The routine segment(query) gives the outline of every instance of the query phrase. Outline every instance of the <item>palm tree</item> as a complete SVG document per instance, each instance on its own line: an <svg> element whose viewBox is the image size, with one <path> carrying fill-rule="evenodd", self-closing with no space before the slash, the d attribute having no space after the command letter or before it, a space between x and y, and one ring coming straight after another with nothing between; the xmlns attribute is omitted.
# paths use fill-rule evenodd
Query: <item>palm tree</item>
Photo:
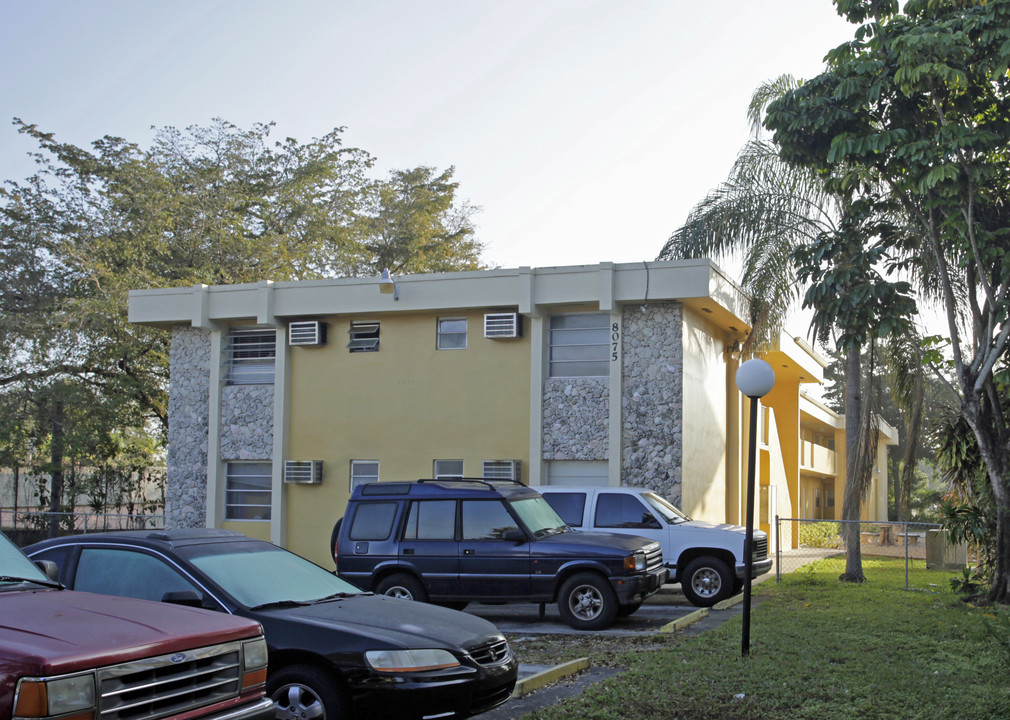
<svg viewBox="0 0 1010 720"><path fill-rule="evenodd" d="M736 160L727 180L694 207L683 226L673 233L658 255L661 260L711 256L722 259L737 258L742 262L740 286L752 299L750 320L753 330L745 342L745 352L751 352L757 344L768 339L781 328L786 313L797 305L803 296L803 287L797 280L791 259L797 247L813 242L818 236L839 231L835 220L843 213L838 198L825 191L823 180L808 169L789 166L779 158L775 146L758 138L747 143Z"/></svg>

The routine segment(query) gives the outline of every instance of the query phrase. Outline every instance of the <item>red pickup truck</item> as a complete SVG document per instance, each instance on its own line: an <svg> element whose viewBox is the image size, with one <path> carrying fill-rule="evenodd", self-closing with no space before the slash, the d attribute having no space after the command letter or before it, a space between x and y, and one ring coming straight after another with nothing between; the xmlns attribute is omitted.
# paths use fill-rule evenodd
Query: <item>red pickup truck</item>
<svg viewBox="0 0 1010 720"><path fill-rule="evenodd" d="M13 543L0 533L0 720L163 720L273 720L274 704L264 696L268 651L258 622L179 605L67 591L27 558Z"/></svg>

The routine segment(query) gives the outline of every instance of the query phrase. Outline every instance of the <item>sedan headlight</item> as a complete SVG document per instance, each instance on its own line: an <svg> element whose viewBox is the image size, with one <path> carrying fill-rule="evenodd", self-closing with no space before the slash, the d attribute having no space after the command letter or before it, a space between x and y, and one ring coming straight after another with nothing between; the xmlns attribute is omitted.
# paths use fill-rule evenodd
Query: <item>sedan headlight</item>
<svg viewBox="0 0 1010 720"><path fill-rule="evenodd" d="M379 672L407 672L430 671L460 666L459 661L448 651L440 649L411 649L409 650L384 650L366 651L365 656L366 660L373 669Z"/></svg>
<svg viewBox="0 0 1010 720"><path fill-rule="evenodd" d="M644 552L637 552L632 555L625 558L624 563L624 570L631 572L638 572L646 570L646 557Z"/></svg>
<svg viewBox="0 0 1010 720"><path fill-rule="evenodd" d="M43 680L23 678L18 685L13 715L20 718L43 718L78 712L78 717L93 717L96 701L95 679L92 672L80 675Z"/></svg>

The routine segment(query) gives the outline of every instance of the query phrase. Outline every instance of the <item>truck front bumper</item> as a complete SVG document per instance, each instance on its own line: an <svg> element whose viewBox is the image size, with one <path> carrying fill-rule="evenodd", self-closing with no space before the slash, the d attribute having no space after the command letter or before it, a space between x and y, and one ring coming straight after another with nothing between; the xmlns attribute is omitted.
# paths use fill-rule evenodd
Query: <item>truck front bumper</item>
<svg viewBox="0 0 1010 720"><path fill-rule="evenodd" d="M771 557L767 557L763 559L753 561L752 566L752 578L769 572L773 565L773 561ZM745 579L746 565L743 563L737 563L735 569L737 579Z"/></svg>
<svg viewBox="0 0 1010 720"><path fill-rule="evenodd" d="M197 720L274 720L276 713L275 703L268 697L263 697L256 700L239 705L234 705L225 709L203 715L190 713L185 714L181 717Z"/></svg>

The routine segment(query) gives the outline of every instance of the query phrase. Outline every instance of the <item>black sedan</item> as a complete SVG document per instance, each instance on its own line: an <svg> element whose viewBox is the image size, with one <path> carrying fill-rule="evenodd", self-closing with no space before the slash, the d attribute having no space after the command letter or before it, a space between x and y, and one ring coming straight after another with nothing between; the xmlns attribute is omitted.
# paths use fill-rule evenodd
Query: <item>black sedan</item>
<svg viewBox="0 0 1010 720"><path fill-rule="evenodd" d="M103 533L51 539L24 548L33 561L51 560L59 567L59 580L74 590L188 604L223 611L257 620L263 626L269 649L267 691L275 703L277 720L335 720L348 716L388 718L442 716L466 717L502 704L510 695L517 678L517 662L504 637L488 621L454 610L364 593L322 568L275 545L226 530L202 529Z"/></svg>

